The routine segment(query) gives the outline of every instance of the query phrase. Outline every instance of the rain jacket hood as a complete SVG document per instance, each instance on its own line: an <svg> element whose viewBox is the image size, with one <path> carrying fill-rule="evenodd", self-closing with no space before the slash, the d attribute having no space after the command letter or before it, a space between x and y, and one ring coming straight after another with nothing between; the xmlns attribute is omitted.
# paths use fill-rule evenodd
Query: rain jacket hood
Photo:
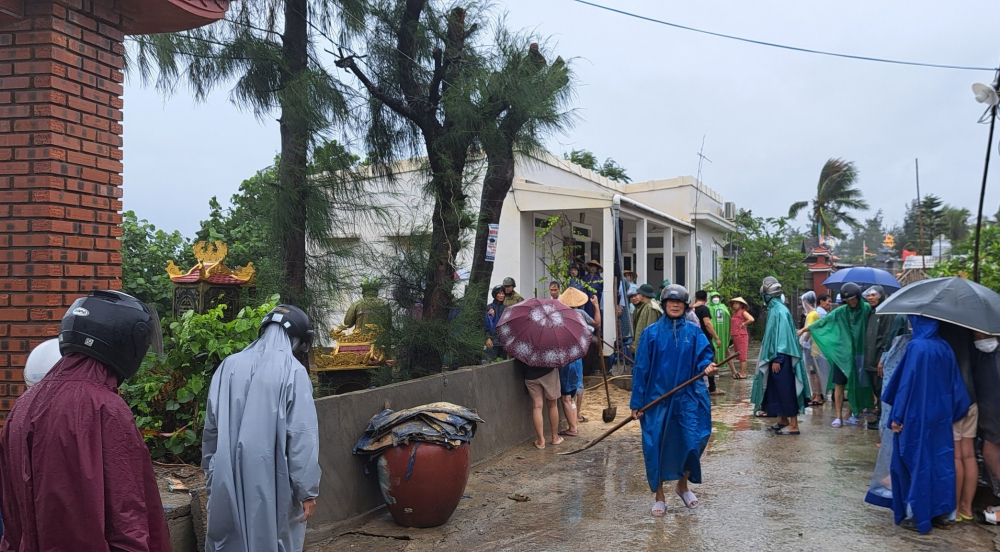
<svg viewBox="0 0 1000 552"><path fill-rule="evenodd" d="M252 550L302 551L306 527L302 521L302 501L318 496L320 479L318 429L312 385L304 367L294 358L290 341L280 325L272 324L265 328L263 335L244 350L225 359L213 376L209 392L203 436L203 467L207 475L208 509L206 551L241 552Z"/></svg>
<svg viewBox="0 0 1000 552"><path fill-rule="evenodd" d="M77 353L70 353L61 359L43 379L27 391L15 404L5 424L0 442L0 482L4 531L0 549L5 552L108 550L166 552L172 549L150 456L127 404L116 392L117 378L114 372L96 359Z"/></svg>

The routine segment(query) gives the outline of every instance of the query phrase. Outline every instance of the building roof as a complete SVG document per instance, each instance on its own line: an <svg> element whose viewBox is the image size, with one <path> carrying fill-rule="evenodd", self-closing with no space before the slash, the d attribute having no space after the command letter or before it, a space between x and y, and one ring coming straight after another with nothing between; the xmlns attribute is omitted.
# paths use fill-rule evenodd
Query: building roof
<svg viewBox="0 0 1000 552"><path fill-rule="evenodd" d="M120 9L129 15L123 18L123 31L128 35L164 33L188 30L207 25L223 18L230 4L230 0L119 0Z"/></svg>

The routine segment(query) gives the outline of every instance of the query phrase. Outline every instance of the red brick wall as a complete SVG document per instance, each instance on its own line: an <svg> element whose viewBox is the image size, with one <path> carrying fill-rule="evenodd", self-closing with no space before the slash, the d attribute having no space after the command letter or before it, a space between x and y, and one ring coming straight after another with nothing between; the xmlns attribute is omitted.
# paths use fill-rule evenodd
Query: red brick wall
<svg viewBox="0 0 1000 552"><path fill-rule="evenodd" d="M122 170L122 105L124 53L121 16L113 7L114 0L31 0L22 19L0 19L0 423L23 390L22 370L29 350L42 341L58 335L59 321L72 301L93 288L121 289L120 225Z"/></svg>

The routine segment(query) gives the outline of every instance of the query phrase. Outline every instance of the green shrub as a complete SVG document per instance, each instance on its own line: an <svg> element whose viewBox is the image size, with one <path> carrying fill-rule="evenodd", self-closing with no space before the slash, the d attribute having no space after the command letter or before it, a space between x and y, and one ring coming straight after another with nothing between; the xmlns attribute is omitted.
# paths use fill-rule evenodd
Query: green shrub
<svg viewBox="0 0 1000 552"><path fill-rule="evenodd" d="M222 321L224 304L201 315L191 311L176 319L164 318L164 355L159 358L150 351L137 375L122 384L120 392L133 411L138 426L155 459L171 455L183 462L199 463L201 454L201 431L204 421L204 410L210 381L216 367L228 356L242 350L257 338L259 322L277 303L278 297L273 295L267 303L256 308L246 307L230 322Z"/></svg>

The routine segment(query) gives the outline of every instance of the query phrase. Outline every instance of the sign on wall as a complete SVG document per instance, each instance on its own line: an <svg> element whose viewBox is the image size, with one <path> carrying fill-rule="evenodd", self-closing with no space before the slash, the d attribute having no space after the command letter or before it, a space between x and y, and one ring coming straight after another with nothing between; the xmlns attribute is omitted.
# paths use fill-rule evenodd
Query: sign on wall
<svg viewBox="0 0 1000 552"><path fill-rule="evenodd" d="M489 224L489 230L485 260L488 262L494 262L496 257L497 245L499 230L499 224Z"/></svg>

